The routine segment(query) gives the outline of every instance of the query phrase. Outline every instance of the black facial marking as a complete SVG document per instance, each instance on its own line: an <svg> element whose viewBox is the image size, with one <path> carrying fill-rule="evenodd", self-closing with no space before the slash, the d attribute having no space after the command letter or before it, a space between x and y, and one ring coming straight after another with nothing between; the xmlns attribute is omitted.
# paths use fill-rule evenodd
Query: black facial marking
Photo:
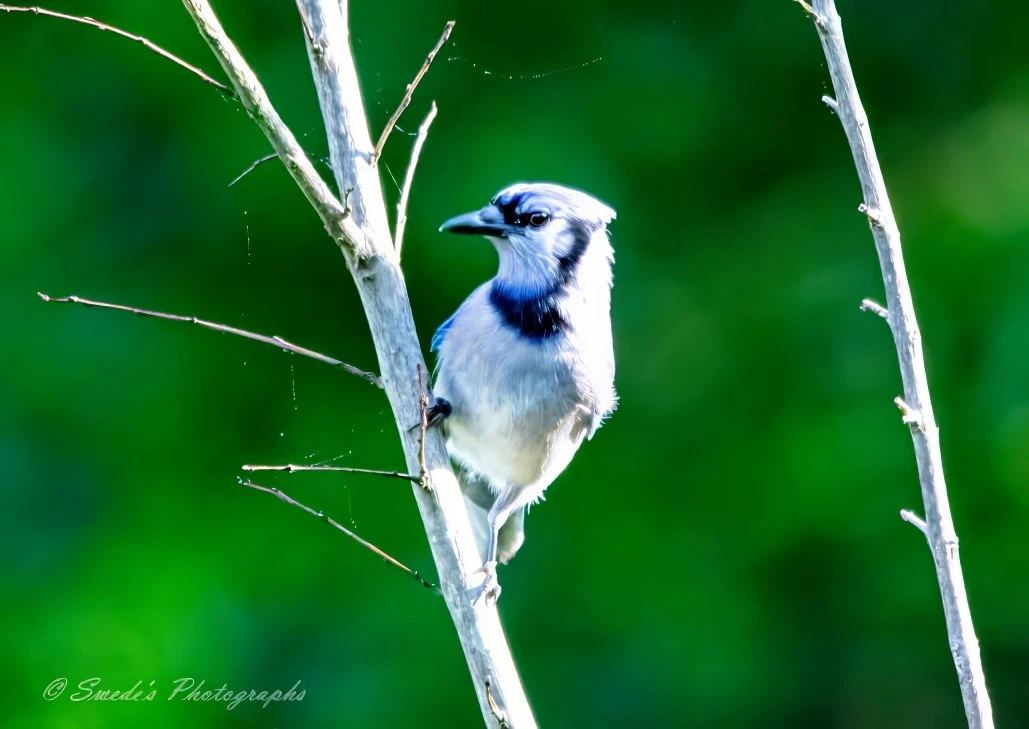
<svg viewBox="0 0 1029 729"><path fill-rule="evenodd" d="M572 243L567 252L558 259L563 284L571 279L579 262L589 245L592 235L598 229L595 224L576 218L569 218L568 222L567 233L572 239Z"/></svg>
<svg viewBox="0 0 1029 729"><path fill-rule="evenodd" d="M504 222L509 225L513 225L518 222L519 212L519 207L524 198L524 194L515 194L495 199L493 203L503 215Z"/></svg>
<svg viewBox="0 0 1029 729"><path fill-rule="evenodd" d="M569 218L564 235L571 236L571 243L566 253L557 260L559 267L555 281L547 289L530 291L499 281L494 281L490 290L490 302L505 324L517 330L522 336L532 340L543 340L562 334L568 327L560 309L560 298L572 278L593 234L597 229L597 225L577 218Z"/></svg>
<svg viewBox="0 0 1029 729"><path fill-rule="evenodd" d="M539 228L547 224L551 216L551 211L545 207L541 207L533 203L532 194L527 192L518 192L492 199L491 203L501 214L505 224L514 226Z"/></svg>

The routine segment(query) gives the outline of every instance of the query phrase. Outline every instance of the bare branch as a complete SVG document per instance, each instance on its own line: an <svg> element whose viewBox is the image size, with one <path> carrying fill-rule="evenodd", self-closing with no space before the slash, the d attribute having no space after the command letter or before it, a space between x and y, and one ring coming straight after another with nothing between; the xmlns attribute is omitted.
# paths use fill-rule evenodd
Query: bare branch
<svg viewBox="0 0 1029 729"><path fill-rule="evenodd" d="M382 389L383 385L376 375L352 366L339 360L291 343L277 336L266 336L237 328L208 321L192 316L186 316L146 310L128 306L90 300L75 296L55 298L41 292L36 293L45 302L78 304L83 306L123 311L142 316L194 324L212 330L242 337L271 345L284 350L328 364L360 377Z"/></svg>
<svg viewBox="0 0 1029 729"><path fill-rule="evenodd" d="M305 39L326 132L331 167L338 190L343 191L347 220L353 227L353 250L343 250L352 265L379 255L395 256L378 172L373 163L373 149L356 69L349 46L349 36L345 18L340 12L340 4L329 0L295 0L304 30Z"/></svg>
<svg viewBox="0 0 1029 729"><path fill-rule="evenodd" d="M417 369L417 375L419 391L419 407L420 415L419 426L420 430L418 455L419 467L419 482L423 489L430 489L429 472L425 455L425 445L428 429L428 405L429 399L423 381L423 372L420 364Z"/></svg>
<svg viewBox="0 0 1029 729"><path fill-rule="evenodd" d="M911 511L906 509L900 511L900 515L903 520L911 524L917 528L928 538L928 528L924 520L923 520Z"/></svg>
<svg viewBox="0 0 1029 729"><path fill-rule="evenodd" d="M254 161L227 185L227 187L231 187L241 180L247 175L261 165L278 157L277 153L273 153L264 156Z"/></svg>
<svg viewBox="0 0 1029 729"><path fill-rule="evenodd" d="M232 187L258 167L278 157L276 153L271 153L255 160L242 172L229 183L226 187ZM307 153L308 158L313 162L317 162L326 163L326 159L310 153ZM343 202L345 213L347 208L347 200L345 195Z"/></svg>
<svg viewBox="0 0 1029 729"><path fill-rule="evenodd" d="M536 726L495 606L470 600L480 589L486 577L459 485L451 467L440 430L431 428L422 440L405 427L419 418L420 392L414 377L417 367L425 368L404 279L392 240L378 170L372 163L374 153L353 56L349 47L346 0L297 0L330 152L331 165L338 188L346 194L343 229L348 245L341 247L358 289L378 356L381 376L404 450L408 473L420 470L420 444L424 442L424 460L433 489L412 488L437 569L441 589L462 646L483 718L489 728L499 725L486 697L485 678L491 677L493 698L502 708L511 729L531 729ZM228 42L219 26L215 37L202 26L217 22L201 0L184 0L189 8L198 8L193 14L225 67L243 63L233 47L231 54L221 47ZM252 88L257 82L243 64L245 71L227 70L231 79L243 78ZM318 198L308 195L317 208Z"/></svg>
<svg viewBox="0 0 1029 729"><path fill-rule="evenodd" d="M417 483L421 480L420 476L403 473L395 471L324 465L302 465L286 464L284 465L242 465L241 469L248 472L269 471L292 473L301 472L341 472L373 475L404 480Z"/></svg>
<svg viewBox="0 0 1029 729"><path fill-rule="evenodd" d="M422 578L417 572L409 568L385 552L340 524L320 511L316 511L292 498L277 488L262 486L241 478L237 478L238 483L246 487L272 494L287 504L294 506L320 519L366 548L390 564L402 570L424 587L439 593L438 587Z"/></svg>
<svg viewBox="0 0 1029 729"><path fill-rule="evenodd" d="M867 311L875 314L888 321L889 321L889 313L887 309L870 298L863 299L859 308L862 311Z"/></svg>
<svg viewBox="0 0 1029 729"><path fill-rule="evenodd" d="M211 77L197 67L155 44L143 37L98 21L92 18L61 13L38 7L23 7L0 4L0 11L9 12L25 12L43 16L66 20L82 24L138 42L151 51L169 60L194 74L223 93L233 98L236 96L231 89Z"/></svg>
<svg viewBox="0 0 1029 729"><path fill-rule="evenodd" d="M433 100L430 110L418 130L416 138L412 148L411 155L398 204L398 212L394 239L397 256L400 257L407 217L407 209L410 192L415 172L423 146L426 140L429 128L437 114L437 106Z"/></svg>
<svg viewBox="0 0 1029 729"><path fill-rule="evenodd" d="M346 249L359 247L363 237L361 231L350 221L346 210L316 171L302 148L276 111L260 82L229 38L206 0L183 0L184 5L228 76L244 107L264 134L320 217L330 237Z"/></svg>
<svg viewBox="0 0 1029 729"><path fill-rule="evenodd" d="M407 85L404 95L399 105L388 121L375 147L372 162L376 163L381 155L386 142L397 122L412 100L413 94L416 88L429 69L436 55L449 38L456 21L449 21L445 26L442 34L411 83Z"/></svg>
<svg viewBox="0 0 1029 729"><path fill-rule="evenodd" d="M979 644L974 630L958 552L958 543L945 483L938 429L932 409L922 346L903 258L901 239L872 139L867 118L859 97L844 41L840 19L833 0L814 0L813 7L804 8L813 15L835 92L838 115L850 145L864 197L861 209L868 217L878 256L886 291L886 300L904 387L904 396L895 400L911 430L925 512L925 531L932 550L942 599L950 647L957 672L969 729L992 729L992 711L981 660Z"/></svg>
<svg viewBox="0 0 1029 729"><path fill-rule="evenodd" d="M823 95L821 98L822 102L826 104L828 107L834 111L838 111L838 105L835 99L827 95Z"/></svg>

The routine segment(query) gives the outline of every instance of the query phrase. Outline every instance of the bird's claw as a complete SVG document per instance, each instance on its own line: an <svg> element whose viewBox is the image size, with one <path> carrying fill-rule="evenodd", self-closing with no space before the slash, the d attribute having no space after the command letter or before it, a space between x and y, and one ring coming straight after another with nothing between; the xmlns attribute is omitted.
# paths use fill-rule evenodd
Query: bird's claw
<svg viewBox="0 0 1029 729"><path fill-rule="evenodd" d="M440 397L435 397L433 404L426 410L427 426L432 427L441 423L452 414L453 408L450 402Z"/></svg>
<svg viewBox="0 0 1029 729"><path fill-rule="evenodd" d="M452 414L453 408L450 402L442 398L436 397L432 405L425 409L426 421L426 426L430 428L439 425ZM417 423L408 429L408 432L413 431L421 426L421 423Z"/></svg>
<svg viewBox="0 0 1029 729"><path fill-rule="evenodd" d="M487 606L492 606L497 603L501 590L496 571L497 565L496 561L493 561L484 563L481 571L484 575L482 583L474 588L470 591L473 595L472 604L475 605L481 600L485 600Z"/></svg>

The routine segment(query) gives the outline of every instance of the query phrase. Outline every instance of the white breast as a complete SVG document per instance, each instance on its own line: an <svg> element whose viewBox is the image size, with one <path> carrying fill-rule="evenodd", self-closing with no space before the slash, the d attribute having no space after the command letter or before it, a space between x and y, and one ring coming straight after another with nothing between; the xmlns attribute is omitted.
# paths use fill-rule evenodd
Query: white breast
<svg viewBox="0 0 1029 729"><path fill-rule="evenodd" d="M475 291L457 313L441 346L435 394L450 401L454 412L447 421L448 448L453 458L486 477L496 491L508 485L531 488L535 500L566 466L592 427L597 404L575 337L558 337L536 341L527 340L502 322L488 300L489 282Z"/></svg>

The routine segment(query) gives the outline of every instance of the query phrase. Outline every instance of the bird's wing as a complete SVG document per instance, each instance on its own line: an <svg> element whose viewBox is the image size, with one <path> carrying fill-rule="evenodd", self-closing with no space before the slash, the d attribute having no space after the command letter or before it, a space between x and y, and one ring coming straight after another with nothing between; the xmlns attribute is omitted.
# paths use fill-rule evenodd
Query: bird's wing
<svg viewBox="0 0 1029 729"><path fill-rule="evenodd" d="M447 332L452 325L457 315L455 311L436 331L431 339L430 352L438 352L446 336Z"/></svg>
<svg viewBox="0 0 1029 729"><path fill-rule="evenodd" d="M479 287L472 292L449 318L441 324L434 334L431 340L430 347L430 352L439 352L446 338L448 332L458 318L469 306L475 307L479 305L476 303L476 297L482 297L492 284L492 279L479 286Z"/></svg>

